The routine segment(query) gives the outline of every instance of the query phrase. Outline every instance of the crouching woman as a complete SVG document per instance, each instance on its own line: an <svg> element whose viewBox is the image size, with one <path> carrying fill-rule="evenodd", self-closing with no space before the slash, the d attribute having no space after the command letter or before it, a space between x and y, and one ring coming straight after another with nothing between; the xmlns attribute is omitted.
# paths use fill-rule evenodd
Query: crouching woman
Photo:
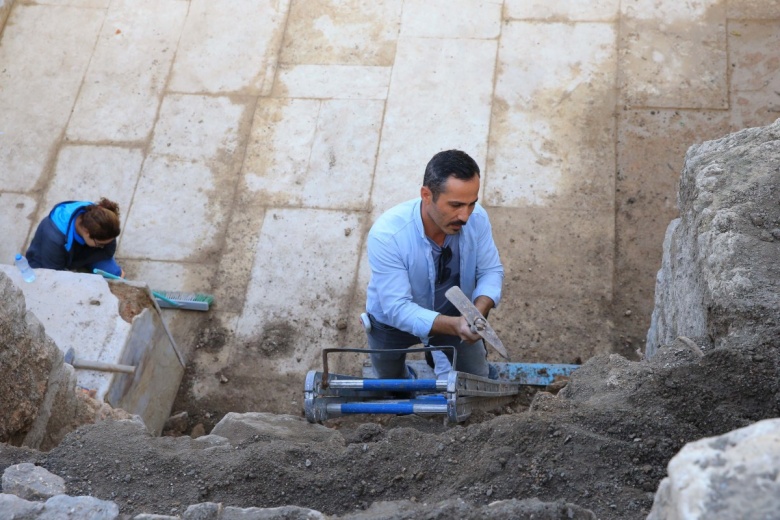
<svg viewBox="0 0 780 520"><path fill-rule="evenodd" d="M114 259L117 244L116 237L120 234L119 205L103 197L98 203L83 201L69 201L56 204L47 217L42 220L26 253L29 264L34 268L45 268L57 270L87 270L91 272L94 267L118 276L124 276L124 272Z"/></svg>

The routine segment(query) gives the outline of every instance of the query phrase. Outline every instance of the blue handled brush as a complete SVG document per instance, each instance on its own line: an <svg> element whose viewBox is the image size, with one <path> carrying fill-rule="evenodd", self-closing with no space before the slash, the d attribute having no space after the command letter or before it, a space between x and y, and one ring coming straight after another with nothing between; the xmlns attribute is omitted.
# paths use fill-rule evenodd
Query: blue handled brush
<svg viewBox="0 0 780 520"><path fill-rule="evenodd" d="M215 300L211 295L196 293L190 293L167 291L161 291L151 290L153 295L161 308L169 308L187 310L209 311L209 305ZM98 274L110 279L121 280L122 278L99 269L93 269L93 274Z"/></svg>

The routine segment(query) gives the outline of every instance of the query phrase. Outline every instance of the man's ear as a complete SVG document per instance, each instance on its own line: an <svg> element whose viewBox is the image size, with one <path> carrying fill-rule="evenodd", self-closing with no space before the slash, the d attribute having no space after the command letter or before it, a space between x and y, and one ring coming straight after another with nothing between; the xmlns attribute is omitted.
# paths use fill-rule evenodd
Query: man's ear
<svg viewBox="0 0 780 520"><path fill-rule="evenodd" d="M426 202L426 204L431 202L432 198L432 193L430 189L426 186L422 186L421 189L420 193L422 200Z"/></svg>

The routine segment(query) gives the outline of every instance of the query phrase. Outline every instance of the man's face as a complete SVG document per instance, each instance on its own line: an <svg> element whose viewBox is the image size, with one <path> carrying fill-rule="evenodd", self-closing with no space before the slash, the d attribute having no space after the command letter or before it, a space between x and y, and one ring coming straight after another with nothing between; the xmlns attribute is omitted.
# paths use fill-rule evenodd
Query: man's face
<svg viewBox="0 0 780 520"><path fill-rule="evenodd" d="M449 235L458 233L467 222L475 207L477 201L480 184L480 177L475 175L472 179L465 181L451 177L446 182L444 190L434 202L432 192L425 185L421 189L423 217L427 217L426 232L430 235L428 226L433 225L432 232L439 230L445 234Z"/></svg>

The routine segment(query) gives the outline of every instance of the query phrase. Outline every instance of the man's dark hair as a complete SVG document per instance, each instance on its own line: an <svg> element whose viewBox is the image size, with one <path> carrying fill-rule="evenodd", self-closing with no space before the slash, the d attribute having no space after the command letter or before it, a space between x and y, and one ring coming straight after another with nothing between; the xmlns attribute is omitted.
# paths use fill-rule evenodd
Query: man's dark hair
<svg viewBox="0 0 780 520"><path fill-rule="evenodd" d="M451 177L461 180L467 181L480 174L480 170L476 162L467 153L457 150L449 150L436 153L426 166L423 183L423 186L429 188L432 193L434 202L444 190L447 180Z"/></svg>

